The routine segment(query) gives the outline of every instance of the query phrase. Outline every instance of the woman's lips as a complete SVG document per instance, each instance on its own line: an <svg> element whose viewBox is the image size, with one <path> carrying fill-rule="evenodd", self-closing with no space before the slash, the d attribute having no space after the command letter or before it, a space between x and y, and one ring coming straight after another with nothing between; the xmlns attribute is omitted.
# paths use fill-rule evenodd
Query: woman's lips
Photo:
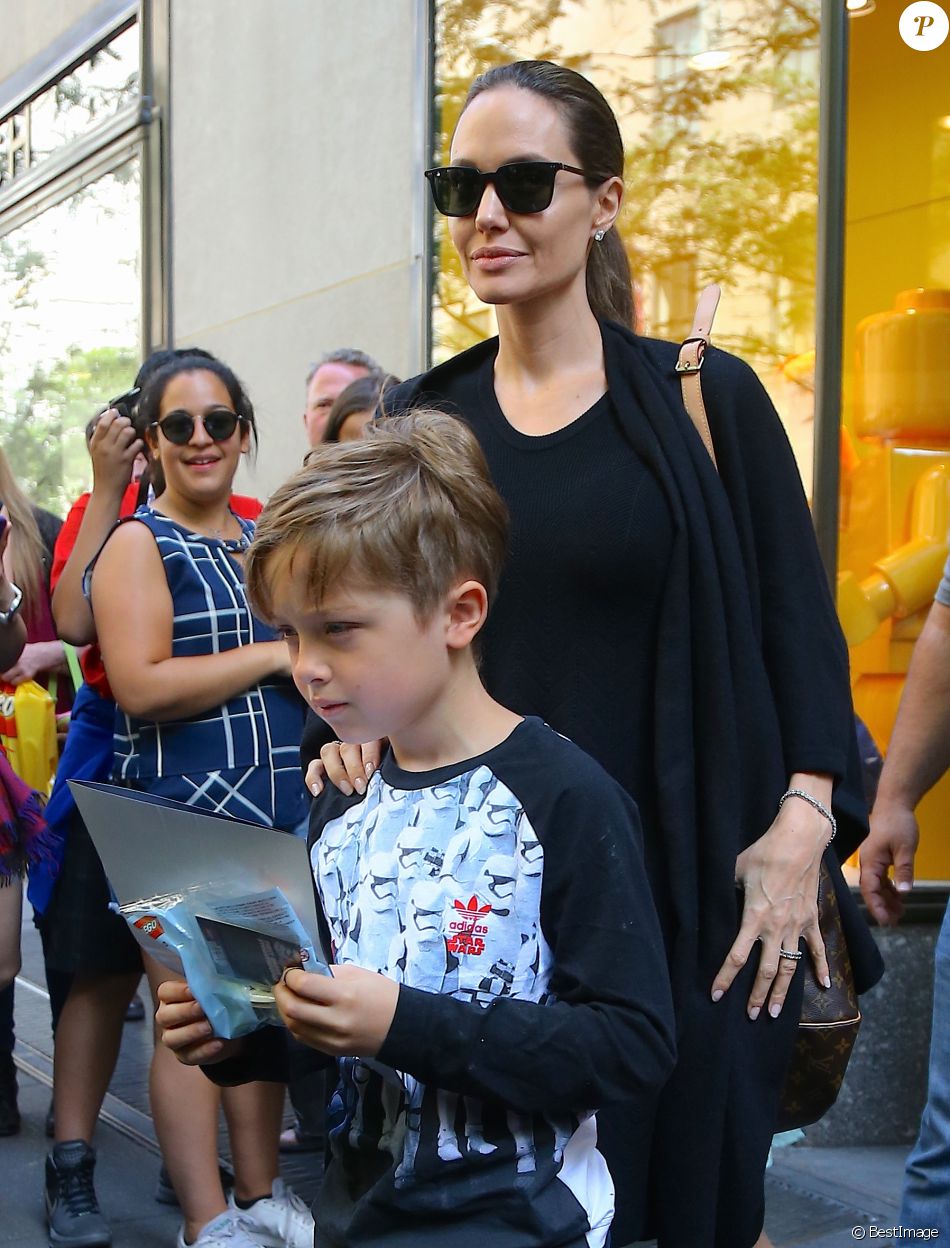
<svg viewBox="0 0 950 1248"><path fill-rule="evenodd" d="M484 272L495 272L502 271L510 267L518 260L524 257L524 253L507 249L489 248L481 248L472 253L471 260L478 270Z"/></svg>

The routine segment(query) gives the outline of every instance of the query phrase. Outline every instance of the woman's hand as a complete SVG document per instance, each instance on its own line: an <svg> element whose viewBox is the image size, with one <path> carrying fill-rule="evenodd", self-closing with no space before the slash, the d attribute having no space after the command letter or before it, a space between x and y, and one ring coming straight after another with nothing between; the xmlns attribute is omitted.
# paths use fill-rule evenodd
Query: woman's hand
<svg viewBox="0 0 950 1248"><path fill-rule="evenodd" d="M748 1016L755 1020L768 999L769 1014L776 1018L780 1013L799 960L780 956L780 951L798 952L800 938L805 938L818 981L828 987L831 981L819 926L817 901L821 858L832 832L824 816L800 798L789 797L766 833L737 857L736 880L744 889L744 906L740 930L712 986L713 1001L719 1001L749 959L755 943L760 941L759 967L748 1002ZM831 778L795 775L788 787L805 789L830 809Z"/></svg>
<svg viewBox="0 0 950 1248"><path fill-rule="evenodd" d="M213 1064L234 1056L241 1048L241 1040L225 1040L214 1036L210 1025L201 1007L193 996L186 982L181 980L167 980L159 985L157 992L160 1003L155 1016L160 1032L162 1044L174 1053L181 1063L192 1066Z"/></svg>
<svg viewBox="0 0 950 1248"><path fill-rule="evenodd" d="M319 796L328 780L347 796L352 795L354 791L361 795L365 794L367 783L379 766L385 739L359 744L345 744L338 741L331 742L322 747L319 758L311 761L306 772L306 786L314 796Z"/></svg>
<svg viewBox="0 0 950 1248"><path fill-rule="evenodd" d="M94 491L121 497L131 480L133 467L136 457L146 451L142 442L137 436L130 420L114 409L109 409L99 418L90 440L89 451L93 467Z"/></svg>
<svg viewBox="0 0 950 1248"><path fill-rule="evenodd" d="M3 681L16 686L47 672L64 669L65 659L62 641L57 640L45 642L26 643L16 663L0 676Z"/></svg>
<svg viewBox="0 0 950 1248"><path fill-rule="evenodd" d="M398 1000L399 985L384 976L357 966L344 964L333 967L331 977L297 969L286 971L274 990L277 1007L285 1024L296 1040L332 1056L374 1057L388 1035Z"/></svg>

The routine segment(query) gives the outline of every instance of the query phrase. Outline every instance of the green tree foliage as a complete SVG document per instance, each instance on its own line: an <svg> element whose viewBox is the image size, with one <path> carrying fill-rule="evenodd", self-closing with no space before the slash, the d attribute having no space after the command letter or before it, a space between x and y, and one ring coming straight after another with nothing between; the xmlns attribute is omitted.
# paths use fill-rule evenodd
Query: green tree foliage
<svg viewBox="0 0 950 1248"><path fill-rule="evenodd" d="M558 60L590 76L608 96L626 136L626 205L619 225L637 278L655 279L673 270L689 274L693 290L717 279L763 295L773 311L766 324L719 342L766 366L785 356L791 339L810 333L813 321L818 139L817 82L820 0L740 0L719 6L720 22L713 35L716 45L730 52L728 64L712 72L691 67L688 55L672 56L664 45L663 20L673 11L663 0L598 0L606 15L620 27L634 3L655 34L637 55L561 45L569 22L590 0L509 0L504 4L475 0L440 0L438 7L435 157L443 160L469 84L476 74L500 62L529 58ZM442 218L434 228L443 353L452 354L484 336L484 320L472 301ZM675 320L652 328L676 337L688 327Z"/></svg>
<svg viewBox="0 0 950 1248"><path fill-rule="evenodd" d="M84 351L74 348L47 369L35 367L25 387L17 393L12 416L3 418L3 445L14 471L35 504L63 516L73 500L88 484L91 476L84 436L85 423L113 397L130 387L138 366L138 351L132 348L102 347Z"/></svg>
<svg viewBox="0 0 950 1248"><path fill-rule="evenodd" d="M43 325L42 280L50 275L51 261L16 231L0 239L0 438L12 467L35 503L62 515L77 495L88 486L91 474L84 436L85 423L113 397L130 387L139 363L137 346L112 346L83 349L73 344L59 360L35 364L24 377L36 331ZM73 207L81 195L96 195L99 182L71 197ZM108 215L108 197L102 197L103 211Z"/></svg>
<svg viewBox="0 0 950 1248"><path fill-rule="evenodd" d="M37 308L37 303L32 291L33 284L37 277L47 273L45 257L25 243L12 241L10 237L0 237L0 382L3 376L2 360L5 354L9 351L16 317Z"/></svg>

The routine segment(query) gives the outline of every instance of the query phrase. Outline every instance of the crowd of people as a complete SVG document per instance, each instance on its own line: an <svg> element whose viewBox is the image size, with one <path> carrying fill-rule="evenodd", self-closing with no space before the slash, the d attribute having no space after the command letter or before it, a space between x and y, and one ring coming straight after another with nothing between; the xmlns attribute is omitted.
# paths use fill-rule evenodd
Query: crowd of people
<svg viewBox="0 0 950 1248"><path fill-rule="evenodd" d="M703 377L715 466L682 405L676 346L635 333L632 278L616 225L623 198L623 142L608 103L581 74L545 61L497 66L473 82L452 139L449 163L426 174L474 294L496 309L499 336L406 383L350 347L328 353L307 374L301 468L265 503L233 493L234 474L259 437L252 401L231 367L199 348L157 351L142 365L129 402L106 410L88 431L94 484L59 526L24 506L2 459L4 575L0 582L0 663L10 681L64 668L62 640L80 648L83 675L45 818L11 779L12 808L30 834L0 840L0 983L13 976L22 863L43 941L54 1025L53 1145L45 1168L50 1244L92 1248L112 1241L94 1186L94 1127L115 1065L125 1014L145 970L157 1017L150 1101L164 1160L163 1189L183 1210L178 1248L432 1244L594 1248L656 1238L660 1248L762 1248L766 1164L800 1013L803 959L829 984L816 900L822 863L835 881L859 990L877 981L881 960L839 867L868 832L844 645L794 460L777 415L751 368L722 351L705 351ZM283 1022L236 1041L215 1037L190 987L141 950L110 905L109 885L66 782L100 778L308 839L321 929L334 974L288 969L273 990ZM279 1149L325 1148L326 1172L312 1212L278 1176ZM15 1110L11 989L0 1000L0 1077ZM234 1174L219 1172L215 1132L224 1109ZM887 845L879 833L875 890L886 890ZM288 1083L296 1121L279 1135Z"/></svg>

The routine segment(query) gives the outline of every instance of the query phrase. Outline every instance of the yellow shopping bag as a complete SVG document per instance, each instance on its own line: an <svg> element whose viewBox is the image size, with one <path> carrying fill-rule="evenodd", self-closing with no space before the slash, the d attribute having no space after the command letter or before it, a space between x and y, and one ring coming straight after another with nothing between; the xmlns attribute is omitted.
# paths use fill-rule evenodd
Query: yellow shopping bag
<svg viewBox="0 0 950 1248"><path fill-rule="evenodd" d="M48 691L34 681L27 681L15 687L8 685L0 686L0 740L12 768L28 786L45 795L50 792L58 759L58 746L56 734L55 701Z"/></svg>

